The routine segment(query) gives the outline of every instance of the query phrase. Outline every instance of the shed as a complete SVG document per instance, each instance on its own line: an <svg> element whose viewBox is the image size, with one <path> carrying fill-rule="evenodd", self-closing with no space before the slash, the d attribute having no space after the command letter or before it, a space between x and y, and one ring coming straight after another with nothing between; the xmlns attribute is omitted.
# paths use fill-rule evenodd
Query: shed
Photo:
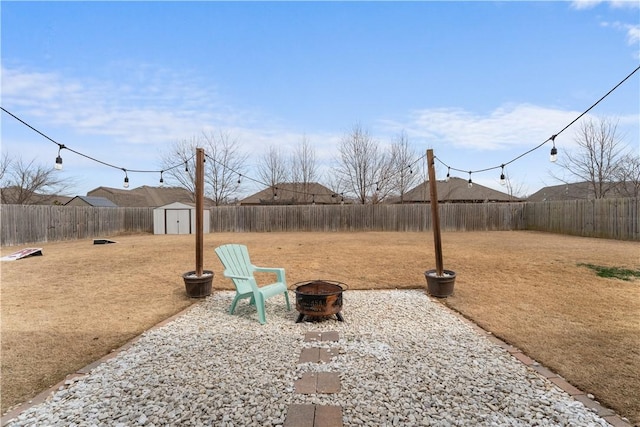
<svg viewBox="0 0 640 427"><path fill-rule="evenodd" d="M195 206L179 202L174 202L154 209L153 213L154 217L154 234L195 234L196 229ZM203 217L203 233L210 233L210 218L209 211L205 209Z"/></svg>

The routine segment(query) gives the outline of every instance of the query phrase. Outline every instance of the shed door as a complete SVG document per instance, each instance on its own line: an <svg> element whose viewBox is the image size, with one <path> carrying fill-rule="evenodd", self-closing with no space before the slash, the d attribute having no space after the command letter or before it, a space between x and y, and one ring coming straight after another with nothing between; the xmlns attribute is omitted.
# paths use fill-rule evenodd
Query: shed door
<svg viewBox="0 0 640 427"><path fill-rule="evenodd" d="M166 209L165 212L165 234L191 234L190 209Z"/></svg>

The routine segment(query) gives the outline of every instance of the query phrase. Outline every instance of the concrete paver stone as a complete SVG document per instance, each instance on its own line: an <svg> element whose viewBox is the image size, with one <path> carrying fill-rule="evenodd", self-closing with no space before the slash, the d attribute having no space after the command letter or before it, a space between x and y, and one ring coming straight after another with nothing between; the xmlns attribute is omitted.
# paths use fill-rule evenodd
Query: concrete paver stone
<svg viewBox="0 0 640 427"><path fill-rule="evenodd" d="M340 377L338 373L332 372L317 372L317 378L316 393L339 393L341 389Z"/></svg>
<svg viewBox="0 0 640 427"><path fill-rule="evenodd" d="M314 427L315 411L315 405L311 404L292 404L289 405L284 425L284 427Z"/></svg>
<svg viewBox="0 0 640 427"><path fill-rule="evenodd" d="M301 376L303 377L294 382L295 393L302 394L312 394L316 393L317 387L317 375L311 372L307 372Z"/></svg>
<svg viewBox="0 0 640 427"><path fill-rule="evenodd" d="M317 405L316 407L315 420L314 427L343 427L342 414L342 408L339 406L333 406Z"/></svg>
<svg viewBox="0 0 640 427"><path fill-rule="evenodd" d="M306 332L305 334L304 341L307 342L311 342L320 341L322 336L322 333L320 332Z"/></svg>

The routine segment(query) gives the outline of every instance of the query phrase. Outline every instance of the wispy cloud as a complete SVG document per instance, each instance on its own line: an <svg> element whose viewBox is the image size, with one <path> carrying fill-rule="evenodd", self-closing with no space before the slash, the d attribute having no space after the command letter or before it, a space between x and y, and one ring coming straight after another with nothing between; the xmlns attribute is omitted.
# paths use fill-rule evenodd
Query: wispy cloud
<svg viewBox="0 0 640 427"><path fill-rule="evenodd" d="M610 22L608 21L603 21L599 24L603 27L613 28L618 31L625 32L628 45L635 46L637 47L640 42L640 24L637 23L637 11L636 13L636 18L633 23L629 23L617 21ZM614 8L619 8L636 9L640 8L640 2L636 0L622 0L612 1L590 0L574 0L571 4L571 8L578 10L584 10L593 8L600 4L607 4ZM635 50L634 55L637 59L640 58L640 50Z"/></svg>
<svg viewBox="0 0 640 427"><path fill-rule="evenodd" d="M417 138L440 144L444 144L466 149L481 150L491 150L508 149L516 147L529 147L539 144L572 121L580 112L567 111L526 104L512 104L499 107L492 111L485 114L474 113L460 109L448 109L444 108L415 110L411 114L405 123L388 121L384 124L388 129L398 131L405 128L410 137Z"/></svg>
<svg viewBox="0 0 640 427"><path fill-rule="evenodd" d="M78 134L116 140L124 145L154 146L154 150L148 150L149 161L158 156L158 147L213 131L226 131L252 156L251 163L258 162L261 154L271 145L281 146L291 151L299 144L304 134L288 129L277 120L252 111L237 109L218 96L216 89L199 82L197 78L144 66L113 64L120 70L118 81L105 79L75 79L52 72L40 72L2 66L3 106L19 116L29 117L37 122L31 124L44 131L52 126L68 129ZM315 146L318 160L327 163L334 157L339 135L320 131L306 134L307 139ZM92 156L91 147L69 147Z"/></svg>
<svg viewBox="0 0 640 427"><path fill-rule="evenodd" d="M617 21L611 22L603 21L600 25L604 27L608 27L617 30L621 31L626 32L627 39L628 45L637 45L640 41L640 24L629 24Z"/></svg>
<svg viewBox="0 0 640 427"><path fill-rule="evenodd" d="M635 0L575 0L571 2L571 7L578 10L590 9L595 7L601 4L607 4L614 8L640 8L640 3Z"/></svg>
<svg viewBox="0 0 640 427"><path fill-rule="evenodd" d="M248 114L235 111L219 99L214 88L204 87L188 77L175 75L165 71L148 71L145 77L130 75L129 79L117 84L109 80L77 80L55 73L27 71L2 66L2 81L3 106L9 110L17 110L46 124L67 127L80 134L112 136L123 142L138 144L154 144L187 138L202 131L206 127L217 127L223 124L228 126L241 121L252 122Z"/></svg>

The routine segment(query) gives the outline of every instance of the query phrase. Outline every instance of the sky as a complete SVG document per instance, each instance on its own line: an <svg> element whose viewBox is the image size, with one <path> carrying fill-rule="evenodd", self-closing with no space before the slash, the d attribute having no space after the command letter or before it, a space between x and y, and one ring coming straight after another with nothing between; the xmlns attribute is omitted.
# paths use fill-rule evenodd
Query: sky
<svg viewBox="0 0 640 427"><path fill-rule="evenodd" d="M271 146L290 152L305 138L314 149L322 177L330 176L338 158L340 141L358 124L385 149L404 131L418 157L433 148L436 158L455 169L476 171L509 163L504 169L513 187L528 195L548 185L557 185L558 165L549 162L550 136L557 134L640 65L640 1L488 2L427 1L419 2L149 2L24 2L2 1L1 6L1 106L60 144L101 161L129 170L162 170L161 159L175 143L212 132L226 132L247 155L246 176L258 178L255 168ZM583 120L609 118L617 122L621 140L640 156L640 71L554 140L560 157L576 150L576 132ZM2 153L53 167L58 146L1 111ZM124 172L62 149L64 169L58 173L74 182L71 195L82 195L99 186L122 188ZM502 191L499 169L473 174L473 181ZM131 187L159 185L159 173L128 173ZM262 186L245 178L240 194L252 194ZM443 179L448 170L437 162L437 179ZM515 161L511 160L547 141L542 147ZM468 179L470 175L454 171L450 175Z"/></svg>

